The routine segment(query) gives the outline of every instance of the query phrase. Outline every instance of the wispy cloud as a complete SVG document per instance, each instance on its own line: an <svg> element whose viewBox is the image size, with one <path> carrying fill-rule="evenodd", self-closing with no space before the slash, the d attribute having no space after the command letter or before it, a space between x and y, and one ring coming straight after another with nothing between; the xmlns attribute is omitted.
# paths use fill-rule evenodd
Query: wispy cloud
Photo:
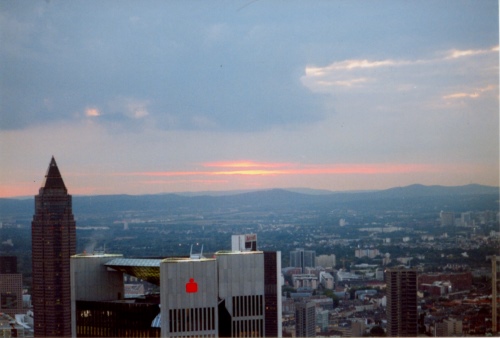
<svg viewBox="0 0 500 338"><path fill-rule="evenodd" d="M476 49L460 50L456 49L450 50L445 58L445 59L449 60L450 59L455 59L465 57L473 56L492 53L498 53L499 49L499 46L495 46L489 49Z"/></svg>
<svg viewBox="0 0 500 338"><path fill-rule="evenodd" d="M411 61L403 60L393 60L389 59L383 60L352 59L343 61L336 62L324 67L307 66L305 70L307 76L323 76L333 71L346 70L364 69L385 67L389 67L405 65L411 64Z"/></svg>
<svg viewBox="0 0 500 338"><path fill-rule="evenodd" d="M217 179L219 180L209 179L195 179L191 180L144 180L140 182L141 184L156 185L161 184L170 185L183 183L194 184L201 184L205 185L220 184L228 183L228 180L223 180Z"/></svg>
<svg viewBox="0 0 500 338"><path fill-rule="evenodd" d="M121 173L118 175L133 176L166 177L185 176L231 176L235 175L248 176L265 176L288 175L335 175L366 174L370 175L383 174L406 173L429 172L437 172L443 170L437 166L425 164L374 163L370 164L298 164L276 163L264 163L249 161L239 161L235 162L215 162L203 164L204 168L222 168L227 170L175 171L138 172L128 173Z"/></svg>
<svg viewBox="0 0 500 338"><path fill-rule="evenodd" d="M265 162L243 161L223 161L221 162L210 162L202 164L205 167L213 167L236 168L256 168L254 167L263 168L271 168L286 167L294 164L288 163L273 163Z"/></svg>
<svg viewBox="0 0 500 338"><path fill-rule="evenodd" d="M466 62L466 60L476 57L488 55L496 56L496 61L499 49L498 45L487 49L471 49L465 50L453 49L448 51L437 53L443 56L431 58L413 59L382 59L378 60L366 59L350 59L334 62L325 66L306 65L305 70L305 74L301 79L303 85L315 92L330 92L336 88L358 88L365 84L378 85L377 83L397 76L405 71L409 72L412 71L416 73L411 75L422 75L422 70L431 74L435 74L435 68L438 64L442 64L448 62ZM404 68L394 72L393 68ZM462 65L456 69L468 68ZM416 66L421 67L418 69L409 68ZM496 69L498 72L498 65Z"/></svg>
<svg viewBox="0 0 500 338"><path fill-rule="evenodd" d="M490 85L487 86L482 88L478 88L473 90L469 92L458 92L450 94L443 96L444 100L469 98L474 99L479 98L482 94L486 92L490 92L494 90L496 86Z"/></svg>
<svg viewBox="0 0 500 338"><path fill-rule="evenodd" d="M101 113L99 109L94 107L90 107L92 108L87 108L85 111L85 115L88 117L96 117L101 115Z"/></svg>

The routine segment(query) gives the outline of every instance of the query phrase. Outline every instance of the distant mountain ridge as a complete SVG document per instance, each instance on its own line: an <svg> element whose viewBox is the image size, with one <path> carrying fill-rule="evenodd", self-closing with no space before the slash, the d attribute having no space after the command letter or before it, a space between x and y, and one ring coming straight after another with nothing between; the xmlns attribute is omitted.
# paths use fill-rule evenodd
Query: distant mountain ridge
<svg viewBox="0 0 500 338"><path fill-rule="evenodd" d="M391 188L384 190L353 192L338 192L323 190L292 188L294 189L274 189L231 192L218 192L214 195L193 193L179 194L174 193L149 195L113 195L73 196L73 210L75 215L90 213L97 213L102 214L137 210L142 211L166 211L192 209L192 212L233 208L244 208L251 210L258 208L263 208L267 210L287 208L325 208L342 207L385 208L389 206L399 209L414 208L418 205L431 208L431 204L451 208L465 208L470 205L471 210L475 208L485 208L482 210L498 210L498 204L500 188L475 184L460 186L428 186L416 184L408 186ZM1 198L0 203L0 217L19 215L31 217L34 211L34 204L33 199L9 199Z"/></svg>

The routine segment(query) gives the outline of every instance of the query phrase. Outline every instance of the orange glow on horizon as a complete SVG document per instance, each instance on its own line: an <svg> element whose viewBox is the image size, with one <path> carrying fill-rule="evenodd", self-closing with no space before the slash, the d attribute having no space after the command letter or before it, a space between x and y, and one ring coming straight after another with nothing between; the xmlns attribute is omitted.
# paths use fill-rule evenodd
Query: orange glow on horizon
<svg viewBox="0 0 500 338"><path fill-rule="evenodd" d="M316 165L304 165L300 166L296 165L280 163L233 162L220 162L206 164L207 167L225 167L229 170L219 171L172 171L150 172L123 173L118 175L133 176L169 177L174 176L213 176L236 175L263 176L288 175L321 175L325 174L338 175L361 174L369 175L382 174L436 172L443 171L442 167L434 165L418 164L338 164ZM242 170L239 168L246 168L247 166L253 169ZM237 168L237 170L230 170L231 168ZM280 167L282 169L271 169Z"/></svg>
<svg viewBox="0 0 500 338"><path fill-rule="evenodd" d="M73 172L65 173L68 192L73 195L142 194L171 191L195 191L201 188L224 190L233 190L249 188L284 188L297 186L309 188L330 188L336 190L352 190L382 188L418 183L430 185L458 185L470 183L473 176L481 179L475 183L497 186L499 181L488 176L484 166L479 165L444 163L429 164L409 163L371 163L367 164L357 163L324 164L274 163L247 161L230 161L226 162L192 163L190 170L119 172L102 172L98 175L94 173ZM0 186L0 198L21 197L29 197L38 194L41 181L11 181ZM449 181L448 177L459 177Z"/></svg>
<svg viewBox="0 0 500 338"><path fill-rule="evenodd" d="M221 162L210 162L201 164L205 167L212 167L235 168L250 168L257 167L274 168L291 166L291 163L269 163L249 161L229 161L225 162L223 161Z"/></svg>

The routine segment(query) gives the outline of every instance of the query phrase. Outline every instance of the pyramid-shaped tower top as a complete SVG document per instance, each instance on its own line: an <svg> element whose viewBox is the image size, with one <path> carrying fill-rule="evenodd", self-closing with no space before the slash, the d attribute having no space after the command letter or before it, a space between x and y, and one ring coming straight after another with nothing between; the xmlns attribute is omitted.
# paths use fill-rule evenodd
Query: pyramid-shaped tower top
<svg viewBox="0 0 500 338"><path fill-rule="evenodd" d="M44 181L42 185L42 188L47 189L62 189L66 190L66 188L59 170L55 160L53 156L52 157L52 158L46 173Z"/></svg>

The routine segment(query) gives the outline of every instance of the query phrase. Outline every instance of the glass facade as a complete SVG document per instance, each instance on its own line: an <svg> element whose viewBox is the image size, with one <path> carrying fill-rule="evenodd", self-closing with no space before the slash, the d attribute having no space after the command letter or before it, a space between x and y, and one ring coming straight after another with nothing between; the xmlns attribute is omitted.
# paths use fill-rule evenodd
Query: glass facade
<svg viewBox="0 0 500 338"><path fill-rule="evenodd" d="M105 264L107 266L121 272L129 275L134 276L140 279L159 286L160 284L160 264L163 259L140 259L128 258L117 258L112 260Z"/></svg>
<svg viewBox="0 0 500 338"><path fill-rule="evenodd" d="M161 330L157 327L152 327L152 322L159 313L160 309L158 304L152 303L110 302L76 301L76 318L77 330L76 332L78 337L161 337Z"/></svg>
<svg viewBox="0 0 500 338"><path fill-rule="evenodd" d="M265 337L277 337L281 335L279 322L281 322L281 300L278 293L282 290L279 286L278 273L278 252L264 252L264 283L265 291L264 289L265 305Z"/></svg>

